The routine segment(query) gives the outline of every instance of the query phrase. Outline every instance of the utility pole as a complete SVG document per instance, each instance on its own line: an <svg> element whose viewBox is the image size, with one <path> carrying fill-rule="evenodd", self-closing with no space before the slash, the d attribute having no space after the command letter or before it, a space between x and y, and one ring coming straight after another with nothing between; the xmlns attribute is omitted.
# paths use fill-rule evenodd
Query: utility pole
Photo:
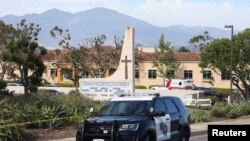
<svg viewBox="0 0 250 141"><path fill-rule="evenodd" d="M230 54L230 94L232 94L232 74L233 60L232 61L233 57L232 55L233 55L232 49L233 47L233 25L225 25L225 28L231 28L231 39ZM231 98L229 94L228 99L228 103L230 103L230 98Z"/></svg>

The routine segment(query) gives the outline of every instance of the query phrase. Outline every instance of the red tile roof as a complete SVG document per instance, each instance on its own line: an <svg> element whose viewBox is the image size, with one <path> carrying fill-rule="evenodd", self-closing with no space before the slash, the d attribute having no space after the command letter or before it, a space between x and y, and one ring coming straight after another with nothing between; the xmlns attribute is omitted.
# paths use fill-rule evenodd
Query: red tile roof
<svg viewBox="0 0 250 141"><path fill-rule="evenodd" d="M175 52L175 57L177 61L200 61L200 55L199 53L187 52ZM55 51L57 50L48 50L47 54L44 57L43 55L43 60L50 61L63 60L63 59L67 54L67 50ZM149 52L136 51L135 58L139 61L154 61L155 59L155 53ZM105 49L106 51L104 52L108 52L111 48L110 47L106 47Z"/></svg>
<svg viewBox="0 0 250 141"><path fill-rule="evenodd" d="M176 52L175 55L177 61L200 61L200 54L199 53L187 52Z"/></svg>
<svg viewBox="0 0 250 141"><path fill-rule="evenodd" d="M43 56L42 57L43 60L48 61L53 61L62 60L67 54L67 50L47 50L47 54Z"/></svg>
<svg viewBox="0 0 250 141"><path fill-rule="evenodd" d="M200 59L200 55L199 53L187 52L175 52L175 57L176 61L199 61ZM139 61L154 61L155 59L155 55L156 55L155 53L143 52L137 52L136 55L136 59Z"/></svg>

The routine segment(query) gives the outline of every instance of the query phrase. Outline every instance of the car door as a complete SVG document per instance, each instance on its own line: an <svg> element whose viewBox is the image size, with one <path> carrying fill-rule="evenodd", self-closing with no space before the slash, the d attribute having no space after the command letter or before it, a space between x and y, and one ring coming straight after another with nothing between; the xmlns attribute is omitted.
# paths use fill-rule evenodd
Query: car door
<svg viewBox="0 0 250 141"><path fill-rule="evenodd" d="M181 118L181 114L178 110L178 109L173 101L169 98L164 98L164 102L166 107L167 113L168 114L169 114L171 121L170 126L171 124L171 135L172 139L176 139L178 138L179 130L179 125Z"/></svg>
<svg viewBox="0 0 250 141"><path fill-rule="evenodd" d="M167 140L171 138L170 129L171 131L170 127L170 123L171 125L170 120L171 120L169 114L166 114L166 111L165 106L162 99L161 98L157 98L155 99L154 110L155 114L154 118L156 126L156 129L157 141L163 141Z"/></svg>
<svg viewBox="0 0 250 141"><path fill-rule="evenodd" d="M176 139L178 138L179 130L179 125L181 118L181 114L178 110L178 109L175 104L171 99L172 98L164 98L164 102L166 107L167 113L168 114L169 114L171 121L170 126L171 124L171 137L172 139Z"/></svg>

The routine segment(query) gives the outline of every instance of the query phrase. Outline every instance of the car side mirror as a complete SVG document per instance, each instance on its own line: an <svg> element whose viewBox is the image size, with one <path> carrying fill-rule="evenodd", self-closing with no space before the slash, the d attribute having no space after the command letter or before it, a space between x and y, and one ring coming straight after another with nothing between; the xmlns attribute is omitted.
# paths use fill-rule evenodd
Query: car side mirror
<svg viewBox="0 0 250 141"><path fill-rule="evenodd" d="M167 114L163 111L159 111L155 113L155 116L158 117L165 116Z"/></svg>

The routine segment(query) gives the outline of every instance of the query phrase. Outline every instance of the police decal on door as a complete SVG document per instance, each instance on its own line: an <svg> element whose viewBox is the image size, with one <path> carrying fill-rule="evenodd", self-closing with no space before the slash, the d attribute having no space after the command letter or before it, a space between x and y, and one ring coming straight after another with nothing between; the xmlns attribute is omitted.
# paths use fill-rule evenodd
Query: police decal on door
<svg viewBox="0 0 250 141"><path fill-rule="evenodd" d="M171 121L170 123L170 118L169 114L164 115L166 116L154 117L154 118L156 126L156 129L157 141L161 141L166 140L171 138L170 125Z"/></svg>

